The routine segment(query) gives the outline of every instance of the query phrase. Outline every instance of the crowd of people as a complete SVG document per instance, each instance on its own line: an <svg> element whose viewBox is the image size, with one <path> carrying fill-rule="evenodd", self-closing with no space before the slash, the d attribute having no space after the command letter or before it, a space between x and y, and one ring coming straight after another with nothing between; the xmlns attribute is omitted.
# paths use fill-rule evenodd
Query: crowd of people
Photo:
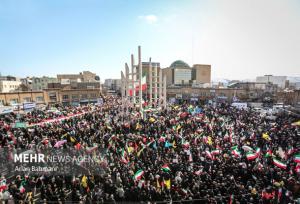
<svg viewBox="0 0 300 204"><path fill-rule="evenodd" d="M166 109L150 109L140 113L136 107L122 107L120 97L106 97L102 105L89 105L74 107L65 107L58 105L53 109L47 106L46 110L35 110L24 115L8 114L0 117L0 160L5 161L0 168L4 169L6 161L13 160L9 153L20 150L31 150L38 151L43 148L68 149L84 153L88 152L95 156L100 155L92 168L87 168L86 164L78 164L84 169L79 175L71 171L66 174L49 174L37 175L29 173L16 173L9 171L12 175L0 175L0 200L13 200L23 202L31 202L35 199L35 195L39 194L39 201L51 203L63 203L67 201L74 203L109 203L128 202L173 203L294 203L300 196L300 127L294 122L300 119L286 114L279 115L274 121L261 116L252 109L238 109L225 103L221 103L215 106L209 105L193 105L186 103L174 105L168 105ZM13 127L16 121L26 122L27 127L17 128Z"/></svg>

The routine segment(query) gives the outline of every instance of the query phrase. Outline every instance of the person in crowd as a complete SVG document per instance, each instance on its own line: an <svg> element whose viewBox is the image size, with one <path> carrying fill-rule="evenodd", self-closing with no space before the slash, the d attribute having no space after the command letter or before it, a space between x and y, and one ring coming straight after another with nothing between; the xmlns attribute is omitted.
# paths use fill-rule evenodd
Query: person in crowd
<svg viewBox="0 0 300 204"><path fill-rule="evenodd" d="M139 112L137 107L126 107L129 111L122 109L121 99L117 97L106 97L102 105L85 105L76 107L56 105L42 110L35 110L20 116L13 113L0 117L0 161L11 161L13 152L29 150L36 152L44 151L48 148L55 150L67 150L77 155L91 154L96 161L89 165L81 163L77 165L81 173L77 174L72 170L50 174L45 173L41 175L27 174L19 174L6 177L4 173L14 173L6 162L1 162L2 176L0 182L0 199L29 202L36 200L61 203L67 201L87 203L116 203L124 201L137 202L157 202L212 203L291 203L300 197L300 127L292 123L300 119L286 114L278 115L274 121L262 116L252 109L238 109L225 103L215 106L209 105L199 106L186 103L178 105L170 105L165 109L144 108L144 112ZM27 127L17 128L13 125L17 121L26 123Z"/></svg>

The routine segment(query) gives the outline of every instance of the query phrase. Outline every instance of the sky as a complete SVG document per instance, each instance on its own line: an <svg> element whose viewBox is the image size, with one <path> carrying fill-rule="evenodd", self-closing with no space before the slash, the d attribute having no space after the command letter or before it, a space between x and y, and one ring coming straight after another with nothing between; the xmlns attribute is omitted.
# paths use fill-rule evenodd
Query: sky
<svg viewBox="0 0 300 204"><path fill-rule="evenodd" d="M266 74L296 76L300 76L300 1L296 0L174 0L27 0L0 0L0 71L2 75L13 75L18 77L33 76L56 76L56 74L78 73L83 70L87 70L97 73L102 81L107 78L120 78L120 71L124 69L125 62L130 63L130 55L134 54L137 58L137 46L142 45L142 61L148 61L150 56L153 61L160 62L162 67L168 67L174 60L183 60L190 65L197 64L212 64L212 78L241 79L253 79L257 76Z"/></svg>

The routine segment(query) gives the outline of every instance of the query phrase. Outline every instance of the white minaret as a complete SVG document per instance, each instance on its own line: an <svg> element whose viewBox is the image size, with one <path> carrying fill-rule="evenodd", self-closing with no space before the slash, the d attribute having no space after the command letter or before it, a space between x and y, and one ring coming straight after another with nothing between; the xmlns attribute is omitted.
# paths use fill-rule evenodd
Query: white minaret
<svg viewBox="0 0 300 204"><path fill-rule="evenodd" d="M159 75L159 102L158 107L161 107L162 103L162 95L163 87L162 84L163 86L162 79L163 81L162 76L162 71L160 68Z"/></svg>
<svg viewBox="0 0 300 204"><path fill-rule="evenodd" d="M128 102L130 99L129 91L130 89L129 84L130 86L129 73L129 68L127 63L125 63L125 82L124 86L125 92L125 98L126 108L126 112L128 112Z"/></svg>
<svg viewBox="0 0 300 204"><path fill-rule="evenodd" d="M129 96L129 82L128 84L129 80L129 68L127 63L125 63L125 77L126 83L124 85L126 86L124 87L126 91L126 95L125 93L126 100Z"/></svg>
<svg viewBox="0 0 300 204"><path fill-rule="evenodd" d="M139 98L140 110L142 110L142 68L141 53L141 46L138 46L138 61L139 77Z"/></svg>
<svg viewBox="0 0 300 204"><path fill-rule="evenodd" d="M126 97L125 89L126 85L125 84L127 83L125 77L123 73L123 71L121 71L121 86L122 84L121 88L122 102L122 112L124 112L125 103Z"/></svg>
<svg viewBox="0 0 300 204"><path fill-rule="evenodd" d="M156 89L158 89L157 85L158 81L158 70L157 63L154 68L154 102L157 106L157 100L158 96L157 92L158 90Z"/></svg>
<svg viewBox="0 0 300 204"><path fill-rule="evenodd" d="M152 77L153 75L152 70L152 66L151 57L149 60L149 104L151 108L152 106L152 96L153 98L152 93L153 90L152 85L153 85L152 82Z"/></svg>
<svg viewBox="0 0 300 204"><path fill-rule="evenodd" d="M131 54L131 80L132 84L131 82L132 96L132 101L134 105L136 103L136 99L135 84L135 80L136 76L135 78L136 69L134 63L134 56L135 55Z"/></svg>

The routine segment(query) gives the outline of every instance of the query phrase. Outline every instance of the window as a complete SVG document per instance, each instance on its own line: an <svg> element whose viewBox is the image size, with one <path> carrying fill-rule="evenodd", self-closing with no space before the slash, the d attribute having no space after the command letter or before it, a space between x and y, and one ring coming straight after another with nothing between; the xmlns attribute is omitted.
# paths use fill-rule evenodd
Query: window
<svg viewBox="0 0 300 204"><path fill-rule="evenodd" d="M18 99L11 99L10 102L10 104L17 104L18 103Z"/></svg>
<svg viewBox="0 0 300 204"><path fill-rule="evenodd" d="M63 95L63 99L66 100L70 99L69 98L69 95Z"/></svg>
<svg viewBox="0 0 300 204"><path fill-rule="evenodd" d="M82 94L81 97L83 99L87 99L88 97L88 95L86 94Z"/></svg>
<svg viewBox="0 0 300 204"><path fill-rule="evenodd" d="M37 96L36 99L37 102L45 101L43 100L45 99L41 96Z"/></svg>
<svg viewBox="0 0 300 204"><path fill-rule="evenodd" d="M56 101L57 100L56 93L57 92L50 92L49 95L50 100L52 101Z"/></svg>
<svg viewBox="0 0 300 204"><path fill-rule="evenodd" d="M23 100L25 102L31 102L31 98L29 97L24 97Z"/></svg>
<svg viewBox="0 0 300 204"><path fill-rule="evenodd" d="M96 94L95 93L91 93L90 96L92 98L96 98Z"/></svg>
<svg viewBox="0 0 300 204"><path fill-rule="evenodd" d="M78 95L72 95L72 99L78 99Z"/></svg>
<svg viewBox="0 0 300 204"><path fill-rule="evenodd" d="M191 69L175 69L174 72L174 78L175 84L183 84L181 83L185 84L189 83L189 82L191 79L192 73Z"/></svg>

